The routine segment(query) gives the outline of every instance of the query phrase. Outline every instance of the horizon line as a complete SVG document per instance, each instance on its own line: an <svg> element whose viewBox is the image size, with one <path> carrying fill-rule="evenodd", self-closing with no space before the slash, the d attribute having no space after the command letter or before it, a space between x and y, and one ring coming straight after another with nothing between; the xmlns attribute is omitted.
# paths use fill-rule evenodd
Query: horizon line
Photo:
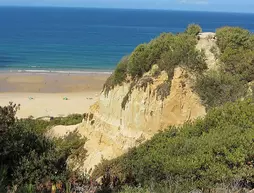
<svg viewBox="0 0 254 193"><path fill-rule="evenodd" d="M227 13L246 14L254 14L254 12L246 12L228 11L219 11L205 10L207 11L197 10L179 9L167 9L145 8L124 8L118 7L120 8L104 7L94 7L76 6L68 6L50 5L41 5L43 6L37 5L0 5L0 9L1 7L18 8L56 8L79 9L101 9L126 10L133 10L152 11L167 11L192 12L196 12L219 13Z"/></svg>

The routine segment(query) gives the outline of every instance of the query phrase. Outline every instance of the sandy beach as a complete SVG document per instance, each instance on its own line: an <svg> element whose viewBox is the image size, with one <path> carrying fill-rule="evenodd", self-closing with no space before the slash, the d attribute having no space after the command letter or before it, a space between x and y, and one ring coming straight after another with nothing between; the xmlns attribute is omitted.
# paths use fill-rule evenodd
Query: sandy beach
<svg viewBox="0 0 254 193"><path fill-rule="evenodd" d="M20 118L25 118L31 116L35 118L47 116L66 116L70 114L77 113L81 114L88 112L89 108L97 99L105 81L109 75L101 74L45 74L23 73L0 73L0 106L8 105L9 102L13 102L22 106L16 115Z"/></svg>

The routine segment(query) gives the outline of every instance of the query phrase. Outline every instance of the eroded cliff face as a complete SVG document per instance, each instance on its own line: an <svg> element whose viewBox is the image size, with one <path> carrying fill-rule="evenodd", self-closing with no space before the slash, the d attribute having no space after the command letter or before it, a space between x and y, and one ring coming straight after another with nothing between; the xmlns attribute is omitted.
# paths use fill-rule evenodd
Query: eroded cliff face
<svg viewBox="0 0 254 193"><path fill-rule="evenodd" d="M86 146L89 155L84 165L88 170L98 164L102 159L111 159L116 157L127 151L130 148L138 145L151 137L160 130L164 129L170 125L179 125L184 123L185 121L192 120L205 115L205 108L201 105L199 97L192 91L188 73L184 70L176 67L170 90L170 95L163 100L158 97L156 93L156 88L168 79L167 74L163 71L157 78L153 78L152 83L148 83L146 88L137 86L133 88L124 108L122 108L122 102L129 91L131 85L130 83L126 83L121 86L117 86L106 95L105 93L101 93L99 100L91 108L88 118L79 126L78 130L89 139ZM150 75L145 75L145 77Z"/></svg>
<svg viewBox="0 0 254 193"><path fill-rule="evenodd" d="M174 74L170 88L162 85L167 83L168 79L167 73L163 71L158 75L154 76L152 71L147 73L136 83L134 87L131 81L120 86L116 86L107 93L102 92L97 102L91 107L86 119L84 119L83 123L77 126L78 131L83 135L87 137L88 141L85 146L88 152L88 156L84 164L84 169L88 170L92 169L104 159L112 159L124 153L130 148L138 145L150 138L157 132L166 128L171 125L180 125L187 121L193 120L199 117L203 117L206 113L205 108L201 103L200 98L192 90L193 76L183 69L179 67L174 70ZM216 69L216 60L211 51L211 47L215 45L214 40L214 34L208 33L201 35L196 49L204 49L207 59L209 69ZM163 99L158 94L158 88L163 88L164 93L170 93L169 95L165 95Z"/></svg>

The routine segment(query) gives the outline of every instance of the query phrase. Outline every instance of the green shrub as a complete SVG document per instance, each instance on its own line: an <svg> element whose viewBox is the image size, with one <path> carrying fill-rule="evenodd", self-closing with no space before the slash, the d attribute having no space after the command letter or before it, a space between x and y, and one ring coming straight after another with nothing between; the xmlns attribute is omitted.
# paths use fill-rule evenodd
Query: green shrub
<svg viewBox="0 0 254 193"><path fill-rule="evenodd" d="M124 187L120 192L121 193L150 193L150 191L140 187L134 187L126 186L128 187Z"/></svg>
<svg viewBox="0 0 254 193"><path fill-rule="evenodd" d="M251 47L250 42L251 33L247 30L237 27L224 27L216 30L216 34L218 47L219 47L221 52L223 53L227 47L229 47L233 49L237 49L241 47L245 48L243 49L248 49Z"/></svg>
<svg viewBox="0 0 254 193"><path fill-rule="evenodd" d="M66 116L68 117L56 117L51 120L50 123L51 126L60 125L67 125L65 126L71 125L75 125L81 123L83 118L83 115L79 114L72 114L70 115Z"/></svg>
<svg viewBox="0 0 254 193"><path fill-rule="evenodd" d="M238 76L232 76L231 74L227 73L223 73L215 71L210 71L208 74L202 75L197 78L194 89L197 92L201 99L203 104L209 109L210 108L222 105L226 103L227 102L233 102L243 97L247 94L247 89L248 89L247 85L245 81L241 81Z"/></svg>
<svg viewBox="0 0 254 193"><path fill-rule="evenodd" d="M217 44L220 50L220 51L215 48L217 47L212 47L210 51L215 54L216 59L219 59L220 64L220 68L217 69L217 72L210 72L204 75L198 76L195 86L194 86L196 91L199 95L207 108L223 105L225 102L232 101L246 97L248 87L248 83L254 81L254 46L253 35L247 30L236 27L223 27L216 30Z"/></svg>
<svg viewBox="0 0 254 193"><path fill-rule="evenodd" d="M106 161L97 167L93 176L101 176L108 170L113 176L117 176L123 184L140 184L145 187L151 185L151 183L159 184L169 179L178 184L182 191L181 192L197 189L207 189L212 188L221 183L230 183L237 180L245 186L250 185L253 189L254 177L254 155L253 151L254 145L253 141L254 131L254 103L248 100L243 102L229 103L220 108L214 109L208 112L207 116L203 119L198 120L193 123L187 123L183 126L179 128L171 127L167 130L156 135L150 140L136 148L131 149L129 152L120 157L110 161Z"/></svg>
<svg viewBox="0 0 254 193"><path fill-rule="evenodd" d="M201 29L200 25L195 24L192 24L188 25L188 26L185 32L186 33L189 35L194 35L195 36L202 32L202 27Z"/></svg>
<svg viewBox="0 0 254 193"><path fill-rule="evenodd" d="M231 73L233 75L239 75L248 82L253 80L253 75L252 77L253 72L254 50L254 35L252 34L247 30L241 28L231 27L223 27L225 28L221 28L216 31L217 41L218 46L220 49L222 53L220 56L220 60L221 60L223 64L222 66L224 71Z"/></svg>
<svg viewBox="0 0 254 193"><path fill-rule="evenodd" d="M0 106L0 135L1 135L8 131L8 128L15 123L16 119L15 116L17 111L19 110L20 106L12 103L11 103L7 106L3 106L5 107Z"/></svg>
<svg viewBox="0 0 254 193"><path fill-rule="evenodd" d="M124 57L117 66L114 73L114 82L115 80L114 84L120 84L126 79L127 71L127 66L129 58L128 57Z"/></svg>
<svg viewBox="0 0 254 193"><path fill-rule="evenodd" d="M48 131L49 131L50 127L50 122L45 120L38 120L29 118L27 119L23 119L17 120L17 123L21 126L19 127L26 128L26 130L33 131L37 133L44 134Z"/></svg>
<svg viewBox="0 0 254 193"><path fill-rule="evenodd" d="M221 56L221 61L223 62L222 69L223 70L226 72L230 73L235 76L240 76L242 80L249 82L253 80L254 80L254 51L249 50L241 48L237 49L233 49L229 47L227 48L226 48L224 52Z"/></svg>
<svg viewBox="0 0 254 193"><path fill-rule="evenodd" d="M69 133L63 138L55 138L54 141L57 150L64 156L68 155L68 159L71 160L72 160L73 165L71 165L70 162L68 167L71 169L75 169L76 166L82 167L87 155L87 151L84 147L85 143L86 143L87 139L79 134L77 130L74 131Z"/></svg>
<svg viewBox="0 0 254 193"><path fill-rule="evenodd" d="M44 135L47 130L44 128L51 124L50 122L39 120L33 120L29 119L25 120L17 120L15 116L17 109L16 105L12 104L6 107L0 107L0 124L4 126L4 131L0 135L0 166L5 168L6 172L5 178L0 180L5 182L5 185L13 185L22 186L25 184L35 184L45 179L57 180L60 179L64 180L68 177L69 171L67 167L67 159L72 155L79 159L81 154L83 156L87 152L83 149L86 140L76 133L71 133L63 139L50 139ZM74 116L70 116L72 121L78 117L75 114ZM27 190L34 186L28 186L23 188ZM70 123L66 118L63 122L67 124Z"/></svg>
<svg viewBox="0 0 254 193"><path fill-rule="evenodd" d="M158 64L157 63L160 59L163 53L168 52L170 49L174 39L174 35L170 33L162 33L160 36L154 39L148 44L147 48L148 56L146 60L146 65L145 63L147 69L150 70L154 64Z"/></svg>
<svg viewBox="0 0 254 193"><path fill-rule="evenodd" d="M67 125L65 126L71 125L75 125L81 123L83 119L83 115L79 114L72 114L65 117L52 117L50 121L45 120L28 118L29 119L21 119L17 120L17 122L22 128L26 128L26 129L37 133L44 134L51 128L54 126L59 125Z"/></svg>
<svg viewBox="0 0 254 193"><path fill-rule="evenodd" d="M150 69L148 65L146 64L146 60L149 54L148 52L147 45L148 44L139 44L141 45L137 46L133 53L131 54L128 65L127 69L129 74L133 77L131 78L137 78L142 76L144 72L148 71Z"/></svg>
<svg viewBox="0 0 254 193"><path fill-rule="evenodd" d="M194 72L198 73L208 68L205 62L205 57L204 52L200 52L196 50L196 46L197 42L195 38L191 36L184 34L180 34L177 36L173 36L171 42L170 40L170 45L171 49L170 49L166 52L162 53L161 57L158 63L160 68L160 69L164 70L168 72L169 78L172 77L172 71L173 73L175 67L178 66L184 67Z"/></svg>

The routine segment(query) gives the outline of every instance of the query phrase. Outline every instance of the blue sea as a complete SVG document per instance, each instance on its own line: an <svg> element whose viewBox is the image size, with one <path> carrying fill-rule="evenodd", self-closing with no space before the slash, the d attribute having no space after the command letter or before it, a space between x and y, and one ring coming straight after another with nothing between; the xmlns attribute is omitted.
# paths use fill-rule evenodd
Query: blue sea
<svg viewBox="0 0 254 193"><path fill-rule="evenodd" d="M227 25L230 26L239 26L254 32L254 14L198 12L176 11L142 10L104 9L72 8L68 8L0 7L0 71L39 72L46 72L50 71L55 72L109 72L113 70L120 59L125 55L129 54L140 43L148 42L163 32L171 32L175 33L183 31L189 23L196 23L201 25L204 31L215 31L216 28Z"/></svg>

